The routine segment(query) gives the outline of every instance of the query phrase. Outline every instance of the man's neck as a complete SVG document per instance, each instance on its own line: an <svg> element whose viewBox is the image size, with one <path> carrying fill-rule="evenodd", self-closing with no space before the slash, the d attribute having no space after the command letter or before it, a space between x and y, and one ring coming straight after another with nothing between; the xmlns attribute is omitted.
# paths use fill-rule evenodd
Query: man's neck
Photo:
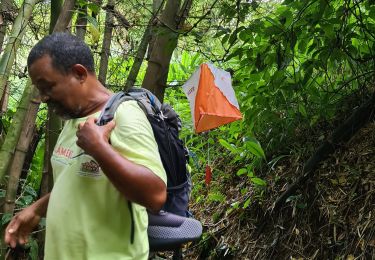
<svg viewBox="0 0 375 260"><path fill-rule="evenodd" d="M103 86L98 80L94 80L91 84L87 86L85 101L86 105L82 112L82 117L90 115L101 110L109 99L112 94L112 92Z"/></svg>

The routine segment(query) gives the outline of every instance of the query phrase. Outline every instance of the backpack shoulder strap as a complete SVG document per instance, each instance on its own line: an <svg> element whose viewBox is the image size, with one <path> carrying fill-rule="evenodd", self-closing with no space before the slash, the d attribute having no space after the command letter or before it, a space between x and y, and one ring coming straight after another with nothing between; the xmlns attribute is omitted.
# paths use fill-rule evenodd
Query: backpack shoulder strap
<svg viewBox="0 0 375 260"><path fill-rule="evenodd" d="M146 114L147 115L149 115L160 114L162 105L161 103L155 95L150 91L146 89L142 88L130 88L130 89L126 91L126 95L133 98L133 99L137 101L139 105Z"/></svg>
<svg viewBox="0 0 375 260"><path fill-rule="evenodd" d="M105 125L114 118L114 115L118 107L122 102L130 100L135 100L141 108L145 113L147 115L160 115L162 110L162 104L154 94L148 90L143 88L131 88L125 92L123 91L113 94L107 102L98 119L97 124L100 125Z"/></svg>
<svg viewBox="0 0 375 260"><path fill-rule="evenodd" d="M123 102L129 100L134 100L134 98L128 95L124 92L118 92L111 96L109 100L107 102L103 110L102 110L97 122L97 125L104 125L111 121L114 117L114 115L119 105Z"/></svg>

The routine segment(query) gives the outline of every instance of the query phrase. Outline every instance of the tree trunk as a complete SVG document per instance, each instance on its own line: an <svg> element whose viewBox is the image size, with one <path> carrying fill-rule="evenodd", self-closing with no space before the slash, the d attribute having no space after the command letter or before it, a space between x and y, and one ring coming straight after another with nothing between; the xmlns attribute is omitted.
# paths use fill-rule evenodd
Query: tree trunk
<svg viewBox="0 0 375 260"><path fill-rule="evenodd" d="M4 114L7 110L9 93L9 88L8 84L6 84L4 92L2 97L0 101L0 147L1 147L5 138L6 132L5 134L5 129L1 121L1 119Z"/></svg>
<svg viewBox="0 0 375 260"><path fill-rule="evenodd" d="M153 13L156 14L151 28L150 27L150 31L151 37L148 46L147 54L146 56L146 60L149 60L152 52L152 48L154 45L157 35L158 24L160 20L160 16L159 14L162 9L165 2L165 0L154 0L153 3Z"/></svg>
<svg viewBox="0 0 375 260"><path fill-rule="evenodd" d="M154 1L153 10L153 14L149 21L148 25L143 35L140 43L135 57L134 62L128 76L125 86L124 90L126 90L134 86L135 81L138 74L141 66L149 44L152 37L152 28L155 22L155 19L161 10L163 1L157 0Z"/></svg>
<svg viewBox="0 0 375 260"><path fill-rule="evenodd" d="M35 125L33 134L32 135L32 139L28 148L28 149L23 165L21 173L21 179L26 179L28 175L29 170L32 164L32 161L34 157L36 151L38 147L39 142L44 134L44 129L40 128L38 129L36 125Z"/></svg>
<svg viewBox="0 0 375 260"><path fill-rule="evenodd" d="M10 0L2 0L0 4L1 5L0 8L0 53L2 53L2 48L6 32L7 26L7 20L5 16L4 17L4 13L9 12L12 8L12 4Z"/></svg>
<svg viewBox="0 0 375 260"><path fill-rule="evenodd" d="M4 92L0 100L0 116L4 114L7 110L8 104L9 92L9 88L8 84L6 84L4 90Z"/></svg>
<svg viewBox="0 0 375 260"><path fill-rule="evenodd" d="M170 60L173 52L177 45L179 33L178 32L180 26L185 22L193 0L186 0L180 10L180 1L176 0L169 0L166 4L166 6L161 16L161 24L158 30L157 36L154 43L148 64L145 77L142 83L142 87L149 89L151 91L162 101L164 95L169 68Z"/></svg>
<svg viewBox="0 0 375 260"><path fill-rule="evenodd" d="M60 14L62 10L63 0L51 0L51 13L50 20L49 31L50 35L52 33L59 18L59 14ZM64 22L64 24L69 24L70 18L68 22ZM65 8L70 8L70 5L69 5ZM67 16L68 18L70 17L68 16ZM64 27L63 25L62 27Z"/></svg>
<svg viewBox="0 0 375 260"><path fill-rule="evenodd" d="M65 0L63 5L61 11L60 15L59 15L53 30L53 32L62 32L66 31L69 24L71 20L73 13L75 5L76 0ZM56 1L59 2L61 1Z"/></svg>
<svg viewBox="0 0 375 260"><path fill-rule="evenodd" d="M17 109L17 113L14 115L11 126L10 126L4 142L0 150L0 161L2 162L0 165L0 181L7 175L7 171L13 156L15 152L15 148L19 139L23 123L26 117L26 113L28 110L28 106L31 100L32 95L34 87L31 84L31 80L28 80L20 102Z"/></svg>
<svg viewBox="0 0 375 260"><path fill-rule="evenodd" d="M110 53L110 47L112 39L113 23L113 13L115 1L113 0L108 0L107 8L106 11L106 15L105 26L103 42L101 55L100 57L100 61L99 74L98 78L100 82L104 85L106 85L106 80L108 65L108 61Z"/></svg>
<svg viewBox="0 0 375 260"><path fill-rule="evenodd" d="M10 168L9 173L9 177L4 207L4 213L12 213L14 209L17 192L18 188L19 180L24 162L29 146L34 135L35 121L39 106L40 102L38 98L38 90L33 86L31 86L31 102L29 102L27 108L21 107L17 110L22 109L25 114L25 118L23 122L23 125L19 140L18 141L15 153Z"/></svg>
<svg viewBox="0 0 375 260"><path fill-rule="evenodd" d="M10 35L9 40L6 46L3 54L0 61L0 96L3 96L8 77L12 67L15 58L15 54L19 44L25 32L25 28L32 13L34 6L39 0L25 0L23 6L20 8L19 13L13 25L11 34Z"/></svg>
<svg viewBox="0 0 375 260"><path fill-rule="evenodd" d="M82 40L84 40L86 32L87 20L87 18L86 18L88 14L87 11L87 5L83 5L85 6L79 8L78 11L79 11L75 27L76 29L76 36Z"/></svg>

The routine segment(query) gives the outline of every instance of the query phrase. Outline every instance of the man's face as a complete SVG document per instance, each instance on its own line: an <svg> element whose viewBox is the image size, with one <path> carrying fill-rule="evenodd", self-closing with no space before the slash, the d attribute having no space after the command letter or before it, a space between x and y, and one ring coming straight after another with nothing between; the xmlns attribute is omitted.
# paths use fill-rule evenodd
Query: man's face
<svg viewBox="0 0 375 260"><path fill-rule="evenodd" d="M79 118L82 110L79 94L80 80L73 72L63 73L52 65L52 60L48 54L43 56L32 63L29 69L29 74L33 83L39 91L41 96L42 102L45 102L52 111L64 119Z"/></svg>

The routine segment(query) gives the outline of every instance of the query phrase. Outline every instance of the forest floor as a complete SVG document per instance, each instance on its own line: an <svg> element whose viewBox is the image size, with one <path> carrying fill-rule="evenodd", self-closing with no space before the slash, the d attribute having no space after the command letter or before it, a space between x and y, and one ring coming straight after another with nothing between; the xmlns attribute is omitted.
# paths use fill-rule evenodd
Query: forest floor
<svg viewBox="0 0 375 260"><path fill-rule="evenodd" d="M324 161L315 172L313 177L302 185L294 195L289 197L281 209L276 212L272 211L274 202L301 172L308 155L303 156L304 142L292 152L270 168L262 177L267 181L267 188L262 192L249 192L247 197L256 196L251 204L245 208L233 208L233 202L238 201L245 197L242 191L244 186L249 184L243 179L236 179L222 184L223 190L227 198L224 203L197 203L192 205L192 213L203 223L204 233L199 243L190 245L184 249L185 259L343 259L347 260L358 259L375 259L375 122L370 122L344 145L339 148ZM306 137L312 139L318 140L319 136ZM316 142L315 147L320 146Z"/></svg>

